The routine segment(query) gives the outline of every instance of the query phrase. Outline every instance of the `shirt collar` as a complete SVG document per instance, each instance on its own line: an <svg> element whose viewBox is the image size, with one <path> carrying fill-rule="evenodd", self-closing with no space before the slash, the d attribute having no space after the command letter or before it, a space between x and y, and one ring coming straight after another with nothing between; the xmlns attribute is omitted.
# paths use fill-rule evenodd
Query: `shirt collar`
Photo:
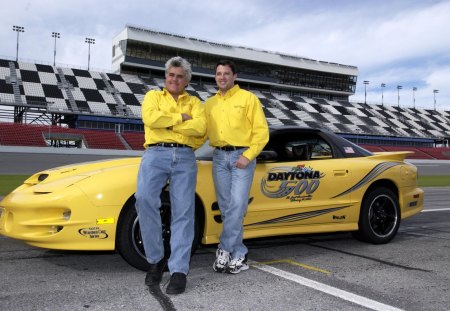
<svg viewBox="0 0 450 311"><path fill-rule="evenodd" d="M225 96L223 96L221 91L220 90L216 93L220 96L226 98L228 98L232 96L237 92L241 89L240 88L239 85L235 84L233 87L226 92Z"/></svg>
<svg viewBox="0 0 450 311"><path fill-rule="evenodd" d="M180 99L184 97L189 95L185 89L178 97L178 99ZM163 94L166 96L172 96L167 90L164 86L163 90Z"/></svg>

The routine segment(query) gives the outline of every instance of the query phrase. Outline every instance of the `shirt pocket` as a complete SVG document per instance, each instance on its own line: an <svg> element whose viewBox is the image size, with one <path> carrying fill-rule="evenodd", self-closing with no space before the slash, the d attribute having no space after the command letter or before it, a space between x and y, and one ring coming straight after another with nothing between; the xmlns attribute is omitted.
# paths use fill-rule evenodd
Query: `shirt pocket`
<svg viewBox="0 0 450 311"><path fill-rule="evenodd" d="M233 128L237 128L242 127L246 117L246 106L243 104L234 104L231 108L230 110L229 119L230 126Z"/></svg>
<svg viewBox="0 0 450 311"><path fill-rule="evenodd" d="M186 103L186 104L181 105L180 109L181 113L185 113L186 114L191 115L192 107L190 104Z"/></svg>

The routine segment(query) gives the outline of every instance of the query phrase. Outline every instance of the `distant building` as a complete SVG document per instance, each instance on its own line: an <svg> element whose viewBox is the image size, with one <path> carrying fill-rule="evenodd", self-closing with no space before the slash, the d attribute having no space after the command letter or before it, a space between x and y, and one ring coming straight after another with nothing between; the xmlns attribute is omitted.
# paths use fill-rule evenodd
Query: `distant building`
<svg viewBox="0 0 450 311"><path fill-rule="evenodd" d="M136 74L142 77L157 78L164 77L164 63L173 56L181 56L189 61L193 68L193 80L197 83L214 84L215 65L219 59L231 59L236 63L238 74L238 83L244 88L282 93L293 97L300 96L333 100L348 100L349 96L354 95L357 80L358 70L357 66L345 65L251 48L220 43L174 34L162 32L137 26L128 25L113 39L112 56L112 68L114 73Z"/></svg>

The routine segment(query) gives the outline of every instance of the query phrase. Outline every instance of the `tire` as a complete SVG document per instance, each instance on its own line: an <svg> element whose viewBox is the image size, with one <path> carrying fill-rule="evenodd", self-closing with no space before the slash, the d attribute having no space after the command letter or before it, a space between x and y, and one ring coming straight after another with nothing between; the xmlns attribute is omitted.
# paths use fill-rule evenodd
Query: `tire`
<svg viewBox="0 0 450 311"><path fill-rule="evenodd" d="M354 236L363 241L375 244L385 244L392 240L396 235L400 225L401 215L397 195L392 191L386 188L375 188L365 195L361 207L359 221L359 229Z"/></svg>
<svg viewBox="0 0 450 311"><path fill-rule="evenodd" d="M146 258L140 231L138 216L135 207L135 200L133 199L125 206L121 214L117 228L117 236L116 240L117 244L117 250L124 260L134 267L143 271L147 271L149 267L149 264ZM170 201L168 193L161 194L161 207L160 211L162 223L162 233L165 253L164 255L167 260L170 256L170 226L171 214ZM194 253L200 240L199 228L197 216L195 214L195 230L192 248L192 254Z"/></svg>

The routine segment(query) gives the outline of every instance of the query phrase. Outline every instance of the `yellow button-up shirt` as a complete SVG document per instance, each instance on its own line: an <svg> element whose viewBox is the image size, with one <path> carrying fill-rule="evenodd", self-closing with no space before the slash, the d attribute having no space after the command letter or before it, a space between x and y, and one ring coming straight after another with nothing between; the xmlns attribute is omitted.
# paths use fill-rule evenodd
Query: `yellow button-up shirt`
<svg viewBox="0 0 450 311"><path fill-rule="evenodd" d="M213 96L207 99L205 103L205 107L207 122L207 133L210 145L214 147L221 147L229 145L234 146L247 146L250 148L242 154L251 161L255 159L267 143L269 139L269 132L267 122L259 99L251 92L242 89L237 85L235 85L223 96L220 90Z"/></svg>
<svg viewBox="0 0 450 311"><path fill-rule="evenodd" d="M144 124L145 136L145 140L144 147L150 144L165 142L169 142L189 145L195 149L201 146L205 142L206 122L205 111L202 103L197 97L189 95L186 91L178 97L176 102L171 94L164 88L162 91L156 90L149 91L145 96L142 105L142 120ZM190 120L182 121L182 112L189 115L193 118Z"/></svg>

